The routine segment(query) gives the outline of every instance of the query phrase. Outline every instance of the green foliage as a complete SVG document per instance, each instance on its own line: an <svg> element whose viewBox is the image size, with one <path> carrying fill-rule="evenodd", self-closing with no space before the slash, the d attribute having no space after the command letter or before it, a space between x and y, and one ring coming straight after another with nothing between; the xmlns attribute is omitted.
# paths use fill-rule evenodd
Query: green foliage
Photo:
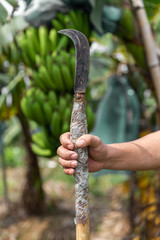
<svg viewBox="0 0 160 240"><path fill-rule="evenodd" d="M1 24L5 23L8 15L8 13L4 6L0 3L0 24Z"/></svg>
<svg viewBox="0 0 160 240"><path fill-rule="evenodd" d="M5 146L4 149L5 163L7 167L17 167L24 166L24 150L22 146L12 145L10 146ZM0 165L1 167L1 162Z"/></svg>

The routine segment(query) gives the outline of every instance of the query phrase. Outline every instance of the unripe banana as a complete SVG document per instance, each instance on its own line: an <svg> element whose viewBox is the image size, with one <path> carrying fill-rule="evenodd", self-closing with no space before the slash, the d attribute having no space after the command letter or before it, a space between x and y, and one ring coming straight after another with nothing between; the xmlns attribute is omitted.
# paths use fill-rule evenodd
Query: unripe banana
<svg viewBox="0 0 160 240"><path fill-rule="evenodd" d="M68 46L70 42L70 39L68 37L64 36L62 36L58 43L56 51L58 52L62 49L66 49Z"/></svg>
<svg viewBox="0 0 160 240"><path fill-rule="evenodd" d="M56 109L58 102L56 94L54 91L50 91L48 95L48 101L51 107L52 107L52 111L54 111Z"/></svg>
<svg viewBox="0 0 160 240"><path fill-rule="evenodd" d="M32 119L32 115L28 101L29 100L25 97L23 97L20 103L20 104L22 111L24 114L28 119Z"/></svg>
<svg viewBox="0 0 160 240"><path fill-rule="evenodd" d="M39 147L43 148L47 148L47 147L44 142L43 140L42 133L41 132L37 132L37 133L32 134L32 138L33 142L39 146Z"/></svg>
<svg viewBox="0 0 160 240"><path fill-rule="evenodd" d="M40 88L41 89L43 90L41 91L47 92L46 83L45 85L44 81L40 80L42 79L40 78L38 73L34 71L33 70L32 76L35 86Z"/></svg>
<svg viewBox="0 0 160 240"><path fill-rule="evenodd" d="M63 119L64 122L70 122L72 110L71 111L71 107L67 107L64 112Z"/></svg>
<svg viewBox="0 0 160 240"><path fill-rule="evenodd" d="M71 10L69 13L70 19L72 26L73 29L77 29L78 31L79 25L79 24L76 13L75 11Z"/></svg>
<svg viewBox="0 0 160 240"><path fill-rule="evenodd" d="M52 76L52 70L53 60L51 55L47 55L46 58L46 67L48 71L50 76Z"/></svg>
<svg viewBox="0 0 160 240"><path fill-rule="evenodd" d="M66 133L64 132L69 132L70 128L70 126L69 122L63 122L62 127L61 134Z"/></svg>
<svg viewBox="0 0 160 240"><path fill-rule="evenodd" d="M19 52L17 48L17 47L14 42L10 44L11 58L14 63L18 63L20 61L20 57Z"/></svg>
<svg viewBox="0 0 160 240"><path fill-rule="evenodd" d="M46 124L44 116L44 114L40 105L37 101L36 101L32 103L31 110L32 110L34 115L34 119L32 120L34 120L40 125L45 125Z"/></svg>
<svg viewBox="0 0 160 240"><path fill-rule="evenodd" d="M61 70L63 78L63 81L67 90L70 91L72 91L74 82L74 79L72 78L70 70L66 65L62 64L61 66Z"/></svg>
<svg viewBox="0 0 160 240"><path fill-rule="evenodd" d="M35 154L39 156L47 157L51 157L52 155L52 151L49 149L43 149L41 148L37 145L33 143L32 142L31 147L32 149Z"/></svg>
<svg viewBox="0 0 160 240"><path fill-rule="evenodd" d="M53 27L58 31L63 29L64 27L65 26L56 19L53 19L52 22Z"/></svg>
<svg viewBox="0 0 160 240"><path fill-rule="evenodd" d="M52 133L55 138L58 139L60 135L61 131L61 118L58 112L54 111L56 112L53 112L52 116L51 125Z"/></svg>
<svg viewBox="0 0 160 240"><path fill-rule="evenodd" d="M48 48L49 44L48 33L47 27L43 26L40 26L39 29L39 34L40 48L40 52L42 57L45 57L47 54L49 49Z"/></svg>
<svg viewBox="0 0 160 240"><path fill-rule="evenodd" d="M75 71L76 61L75 56L71 56L70 61L70 67L73 80L74 78L75 80Z"/></svg>
<svg viewBox="0 0 160 240"><path fill-rule="evenodd" d="M41 67L40 65L39 72L41 75L41 80L43 78L44 85L45 83L46 85L49 90L54 89L52 90L56 89L56 87L49 75L47 70L45 66L42 65Z"/></svg>
<svg viewBox="0 0 160 240"><path fill-rule="evenodd" d="M26 37L27 35L28 40L32 42L34 49L36 53L40 53L40 46L38 38L38 33L36 29L34 27L30 26L27 30L26 33Z"/></svg>
<svg viewBox="0 0 160 240"><path fill-rule="evenodd" d="M44 102L43 107L44 114L45 114L46 121L49 125L51 123L52 115L52 109L49 103L48 102Z"/></svg>
<svg viewBox="0 0 160 240"><path fill-rule="evenodd" d="M58 35L56 29L51 29L49 33L50 47L50 49L52 52L56 49L58 41Z"/></svg>
<svg viewBox="0 0 160 240"><path fill-rule="evenodd" d="M67 102L65 98L62 96L60 96L59 101L59 105L58 103L60 117L63 118L64 113L67 106Z"/></svg>
<svg viewBox="0 0 160 240"><path fill-rule="evenodd" d="M54 83L56 86L57 90L64 91L65 87L63 81L61 71L59 65L58 66L55 62L55 64L53 64L52 69L52 78L54 82Z"/></svg>
<svg viewBox="0 0 160 240"><path fill-rule="evenodd" d="M63 14L60 12L58 12L57 15L58 20L60 21L62 25L65 25L64 14Z"/></svg>

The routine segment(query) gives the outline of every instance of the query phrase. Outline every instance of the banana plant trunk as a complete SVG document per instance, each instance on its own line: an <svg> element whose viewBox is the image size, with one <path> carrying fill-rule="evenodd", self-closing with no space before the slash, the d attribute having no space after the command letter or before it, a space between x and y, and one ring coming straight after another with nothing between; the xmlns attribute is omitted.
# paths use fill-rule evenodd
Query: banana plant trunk
<svg viewBox="0 0 160 240"><path fill-rule="evenodd" d="M24 142L26 150L26 171L25 182L23 191L22 196L22 203L27 214L30 215L39 215L43 213L44 208L45 204L44 199L44 193L42 187L42 183L39 166L38 165L38 161L37 157L32 150L30 145L31 141L31 137L29 125L27 120L21 112L18 115L19 120L24 134Z"/></svg>

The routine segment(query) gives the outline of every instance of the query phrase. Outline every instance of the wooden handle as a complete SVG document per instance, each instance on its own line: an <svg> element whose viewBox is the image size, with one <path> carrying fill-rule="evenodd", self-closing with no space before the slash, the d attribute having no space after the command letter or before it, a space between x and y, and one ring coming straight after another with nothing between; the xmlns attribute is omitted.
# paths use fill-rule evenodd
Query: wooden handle
<svg viewBox="0 0 160 240"><path fill-rule="evenodd" d="M88 170L88 151L87 147L79 149L75 146L75 150L78 154L78 165L75 170L75 207L76 215L75 219L76 227L76 239L79 240L88 240L90 239L89 228L89 186L88 181L89 177ZM87 133L87 123L85 109L85 95L83 94L75 94L74 99L74 103L72 113L71 123L70 127L71 139L75 145L75 141L81 136Z"/></svg>

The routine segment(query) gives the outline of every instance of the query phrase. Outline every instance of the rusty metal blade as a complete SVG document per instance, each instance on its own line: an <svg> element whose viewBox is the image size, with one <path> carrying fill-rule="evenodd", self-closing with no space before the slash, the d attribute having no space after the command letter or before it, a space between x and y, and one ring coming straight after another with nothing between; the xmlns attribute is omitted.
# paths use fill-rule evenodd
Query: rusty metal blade
<svg viewBox="0 0 160 240"><path fill-rule="evenodd" d="M72 29L64 29L57 32L66 35L70 38L71 38L75 46L76 52L76 65L75 72L74 91L76 93L85 93L86 91L87 83L88 79L89 67L89 60L90 56L89 45L88 41L84 34L76 30Z"/></svg>

